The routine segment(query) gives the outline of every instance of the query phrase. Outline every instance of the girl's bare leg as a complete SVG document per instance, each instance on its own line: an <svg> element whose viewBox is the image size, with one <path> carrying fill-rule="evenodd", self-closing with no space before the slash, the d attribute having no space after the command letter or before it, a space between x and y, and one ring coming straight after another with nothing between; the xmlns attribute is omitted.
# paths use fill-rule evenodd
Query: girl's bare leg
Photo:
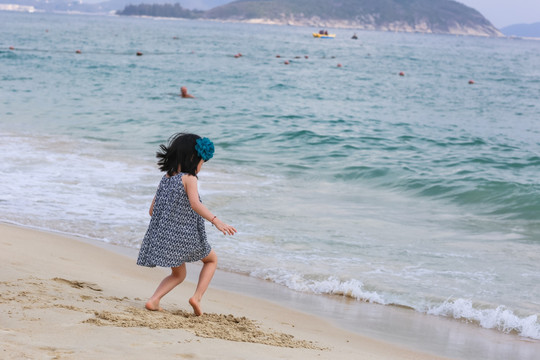
<svg viewBox="0 0 540 360"><path fill-rule="evenodd" d="M164 296L185 279L186 275L186 268L185 264L180 265L182 266L171 268L171 274L163 279L153 295L147 302L145 306L147 310L162 310L159 305L160 299Z"/></svg>
<svg viewBox="0 0 540 360"><path fill-rule="evenodd" d="M217 255L212 249L208 256L202 259L203 265L199 277L199 279L196 290L194 294L189 300L190 305L193 307L194 313L198 316L202 315L200 304L202 297L207 289L212 279L216 269L217 265Z"/></svg>

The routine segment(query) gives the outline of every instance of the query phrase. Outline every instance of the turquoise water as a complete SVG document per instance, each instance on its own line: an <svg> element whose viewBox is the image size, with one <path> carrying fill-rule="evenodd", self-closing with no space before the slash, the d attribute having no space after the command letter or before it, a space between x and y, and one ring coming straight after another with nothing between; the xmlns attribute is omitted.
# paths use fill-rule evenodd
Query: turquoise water
<svg viewBox="0 0 540 360"><path fill-rule="evenodd" d="M540 339L540 183L540 75L538 42L506 39L367 32L359 32L359 41L350 40L351 30L337 30L334 40L313 39L310 28L90 16L0 13L0 146L1 220L94 238L137 248L149 222L147 211L161 176L155 165L154 152L173 132L188 131L212 138L217 152L200 174L200 195L213 212L239 229L238 236L224 238L207 226L210 241L220 257L220 268L275 282L296 291L352 298L356 301L408 307L422 313L465 320L532 341ZM179 99L179 86L186 86L196 99Z"/></svg>

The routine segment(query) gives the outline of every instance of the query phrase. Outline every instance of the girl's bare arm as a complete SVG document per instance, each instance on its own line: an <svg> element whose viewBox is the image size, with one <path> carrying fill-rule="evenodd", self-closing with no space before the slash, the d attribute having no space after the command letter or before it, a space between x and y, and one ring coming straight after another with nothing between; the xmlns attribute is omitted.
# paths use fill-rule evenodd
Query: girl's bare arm
<svg viewBox="0 0 540 360"><path fill-rule="evenodd" d="M149 215L152 216L153 212L153 210L156 198L154 197L149 210Z"/></svg>
<svg viewBox="0 0 540 360"><path fill-rule="evenodd" d="M182 179L192 209L205 219L209 221L220 231L227 236L227 234L232 235L238 231L233 227L224 223L218 218L205 206L200 202L197 185L197 177L190 175L183 175Z"/></svg>

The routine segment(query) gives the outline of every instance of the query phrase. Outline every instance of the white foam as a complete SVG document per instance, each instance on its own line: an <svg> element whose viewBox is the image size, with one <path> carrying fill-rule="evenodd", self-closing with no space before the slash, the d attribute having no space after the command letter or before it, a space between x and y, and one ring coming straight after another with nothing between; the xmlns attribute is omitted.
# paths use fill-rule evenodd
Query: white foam
<svg viewBox="0 0 540 360"><path fill-rule="evenodd" d="M540 339L540 326L537 315L532 315L525 317L520 317L516 315L512 311L501 305L495 308L487 308L483 309L475 306L471 300L464 299L446 300L441 304L432 307L426 311L429 314L450 317L476 322L482 327L490 329L497 329L506 333L515 332L524 337L535 339Z"/></svg>
<svg viewBox="0 0 540 360"><path fill-rule="evenodd" d="M367 302L383 304L388 304L384 297L374 291L365 290L363 282L353 279L342 281L336 277L332 276L322 280L306 280L301 274L294 274L284 269L275 268L271 269L257 270L250 273L250 275L256 277L275 282L297 291L310 292L317 294L328 294L344 296Z"/></svg>

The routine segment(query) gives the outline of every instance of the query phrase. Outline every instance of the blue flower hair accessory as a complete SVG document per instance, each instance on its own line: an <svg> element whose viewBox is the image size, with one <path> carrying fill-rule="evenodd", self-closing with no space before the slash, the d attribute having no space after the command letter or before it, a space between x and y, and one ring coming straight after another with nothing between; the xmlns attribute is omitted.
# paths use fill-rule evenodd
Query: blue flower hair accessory
<svg viewBox="0 0 540 360"><path fill-rule="evenodd" d="M213 157L214 151L214 145L211 140L205 137L204 138L200 138L196 140L195 150L196 150L199 155L205 162L209 160Z"/></svg>

